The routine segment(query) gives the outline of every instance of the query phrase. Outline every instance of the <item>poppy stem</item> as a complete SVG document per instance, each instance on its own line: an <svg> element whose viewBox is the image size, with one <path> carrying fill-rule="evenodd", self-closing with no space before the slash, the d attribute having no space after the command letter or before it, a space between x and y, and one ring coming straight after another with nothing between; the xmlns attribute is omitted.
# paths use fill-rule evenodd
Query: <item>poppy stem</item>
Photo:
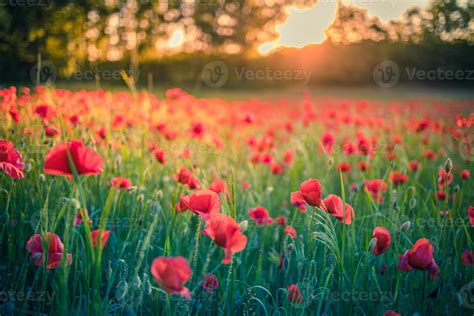
<svg viewBox="0 0 474 316"><path fill-rule="evenodd" d="M195 239L194 238L195 243L194 248L192 263L192 269L194 272L197 264L198 255L199 251L199 244L200 240L201 232L202 221L200 217L198 217L198 222L196 226Z"/></svg>
<svg viewBox="0 0 474 316"><path fill-rule="evenodd" d="M426 278L426 274L423 270L422 276L423 274L422 281L422 291L421 296L422 294L421 301L421 310L423 310L424 306L425 290Z"/></svg>
<svg viewBox="0 0 474 316"><path fill-rule="evenodd" d="M219 315L224 315L225 309L226 306L228 302L227 301L229 297L229 294L232 276L233 269L233 259L231 259L231 261L229 265L227 277L226 290L225 290L223 302L224 304L223 308L219 310ZM231 308L230 310L232 310L232 305ZM233 304L228 304L231 305Z"/></svg>

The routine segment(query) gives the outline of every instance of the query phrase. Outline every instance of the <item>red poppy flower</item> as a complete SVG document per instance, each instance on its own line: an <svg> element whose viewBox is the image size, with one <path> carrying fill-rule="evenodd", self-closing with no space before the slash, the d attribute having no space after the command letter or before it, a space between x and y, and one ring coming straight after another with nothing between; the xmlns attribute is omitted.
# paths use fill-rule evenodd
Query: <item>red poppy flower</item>
<svg viewBox="0 0 474 316"><path fill-rule="evenodd" d="M271 172L276 175L279 174L283 173L284 170L282 166L276 163L271 163L270 166Z"/></svg>
<svg viewBox="0 0 474 316"><path fill-rule="evenodd" d="M250 184L247 182L243 182L242 185L242 189L244 190L248 190L250 188Z"/></svg>
<svg viewBox="0 0 474 316"><path fill-rule="evenodd" d="M24 169L24 165L21 154L16 150L13 143L5 140L0 140L0 169L13 179L23 179L24 175L22 170Z"/></svg>
<svg viewBox="0 0 474 316"><path fill-rule="evenodd" d="M258 153L254 153L253 155L249 157L249 160L254 164L256 164L260 162L261 158L260 154Z"/></svg>
<svg viewBox="0 0 474 316"><path fill-rule="evenodd" d="M262 156L261 161L263 164L270 164L273 160L273 159L272 155L268 153L264 153Z"/></svg>
<svg viewBox="0 0 474 316"><path fill-rule="evenodd" d="M473 228L474 226L474 206L469 206L468 209L468 213L470 224Z"/></svg>
<svg viewBox="0 0 474 316"><path fill-rule="evenodd" d="M184 149L183 150L179 156L180 158L185 159L191 158L193 153L192 151L186 148Z"/></svg>
<svg viewBox="0 0 474 316"><path fill-rule="evenodd" d="M76 169L79 175L84 175L99 174L103 172L104 161L102 157L89 148L83 145L82 141L76 140L70 141L72 142L62 143L57 145L49 151L45 158L45 163L43 169L45 173L55 175L62 175L67 177L72 181L73 173L70 167L68 153L68 151Z"/></svg>
<svg viewBox="0 0 474 316"><path fill-rule="evenodd" d="M359 170L363 171L363 172L367 171L369 167L367 163L365 162L367 161L362 161L358 163L358 166Z"/></svg>
<svg viewBox="0 0 474 316"><path fill-rule="evenodd" d="M295 151L291 149L287 149L283 154L283 159L284 163L288 166L292 164L294 159L295 153Z"/></svg>
<svg viewBox="0 0 474 316"><path fill-rule="evenodd" d="M56 128L52 126L46 126L45 129L45 133L47 137L54 137L58 135L59 135L59 130Z"/></svg>
<svg viewBox="0 0 474 316"><path fill-rule="evenodd" d="M292 303L301 303L303 299L300 291L297 285L293 284L288 286L289 293L288 296L288 300Z"/></svg>
<svg viewBox="0 0 474 316"><path fill-rule="evenodd" d="M21 120L21 116L17 108L15 107L11 107L9 111L9 113L13 120L17 123L19 123Z"/></svg>
<svg viewBox="0 0 474 316"><path fill-rule="evenodd" d="M400 185L406 183L408 180L408 176L399 172L394 171L390 173L389 178L391 182L395 185Z"/></svg>
<svg viewBox="0 0 474 316"><path fill-rule="evenodd" d="M451 184L453 179L453 176L451 172L447 172L443 169L444 170L440 170L438 174L438 188L441 189L445 187L446 186Z"/></svg>
<svg viewBox="0 0 474 316"><path fill-rule="evenodd" d="M250 218L254 220L258 225L270 224L274 221L273 220L269 215L269 211L265 208L261 206L256 206L258 207L253 208L248 211Z"/></svg>
<svg viewBox="0 0 474 316"><path fill-rule="evenodd" d="M275 222L279 225L284 226L287 224L287 220L286 217L282 216L277 216L279 217L276 217Z"/></svg>
<svg viewBox="0 0 474 316"><path fill-rule="evenodd" d="M200 187L200 183L198 179L193 176L191 176L188 180L188 182L186 183L189 189L194 190L199 189Z"/></svg>
<svg viewBox="0 0 474 316"><path fill-rule="evenodd" d="M461 173L461 178L464 180L469 180L470 178L470 174L469 170L465 169L466 170L462 170Z"/></svg>
<svg viewBox="0 0 474 316"><path fill-rule="evenodd" d="M201 286L206 292L210 293L217 289L219 285L217 277L213 274L206 273L202 278L204 281Z"/></svg>
<svg viewBox="0 0 474 316"><path fill-rule="evenodd" d="M394 312L396 311L390 310L388 310L384 312L383 316L401 316L401 314Z"/></svg>
<svg viewBox="0 0 474 316"><path fill-rule="evenodd" d="M297 191L298 192L292 192L290 196L290 201L292 205L296 206L299 210L300 212L305 213L306 211L306 202L301 192Z"/></svg>
<svg viewBox="0 0 474 316"><path fill-rule="evenodd" d="M37 114L41 119L46 120L50 120L55 118L55 114L54 111L49 105L45 104L40 104L42 105L38 105L35 109L35 114Z"/></svg>
<svg viewBox="0 0 474 316"><path fill-rule="evenodd" d="M391 243L391 236L389 232L386 228L382 227L376 227L373 232L373 233L372 237L377 239L376 245L373 249L373 253L376 255L380 255L384 253L387 250Z"/></svg>
<svg viewBox="0 0 474 316"><path fill-rule="evenodd" d="M73 223L74 226L78 226L82 224L83 222L82 214L81 211L78 211L76 215L76 217ZM83 210L83 211L87 220L89 224L89 227L92 223L92 220L88 217L88 213L86 209Z"/></svg>
<svg viewBox="0 0 474 316"><path fill-rule="evenodd" d="M225 193L227 190L227 186L226 182L220 179L215 179L209 186L209 190L210 190L218 194L221 193Z"/></svg>
<svg viewBox="0 0 474 316"><path fill-rule="evenodd" d="M219 195L213 191L204 189L205 190L198 190L191 194L187 196L181 197L180 202L180 208L188 209L192 211L200 216L206 221L210 218L213 213L219 213L221 205Z"/></svg>
<svg viewBox="0 0 474 316"><path fill-rule="evenodd" d="M166 162L166 155L164 151L160 149L155 149L154 151L153 149L153 154L157 160L160 164L165 164Z"/></svg>
<svg viewBox="0 0 474 316"><path fill-rule="evenodd" d="M183 194L181 194L180 197L180 199L178 203L176 203L175 208L177 212L183 212L187 210L186 201L186 196Z"/></svg>
<svg viewBox="0 0 474 316"><path fill-rule="evenodd" d="M50 232L47 232L43 238L40 234L36 234L29 238L26 245L26 250L31 254L30 258L36 266L41 267L45 267L48 269L54 269L58 268L62 260L63 255L64 247L58 235ZM72 263L72 256L68 253L66 256L66 264L69 265ZM47 252L43 248L43 244L48 246Z"/></svg>
<svg viewBox="0 0 474 316"><path fill-rule="evenodd" d="M469 266L473 266L474 264L474 250L464 250L462 254L462 261L464 265Z"/></svg>
<svg viewBox="0 0 474 316"><path fill-rule="evenodd" d="M447 197L447 195L445 191L441 190L436 192L436 196L438 200L445 200Z"/></svg>
<svg viewBox="0 0 474 316"><path fill-rule="evenodd" d="M417 161L410 161L409 164L409 168L410 172L415 172L419 169L420 165L421 164Z"/></svg>
<svg viewBox="0 0 474 316"><path fill-rule="evenodd" d="M399 270L406 271L411 271L415 269L423 270L429 272L431 278L436 278L439 272L439 268L433 258L433 247L427 238L423 238L418 240L417 240L413 247L402 255L399 255L399 259L400 261L397 267Z"/></svg>
<svg viewBox="0 0 474 316"><path fill-rule="evenodd" d="M387 189L387 185L383 180L379 179L375 179L373 180L366 180L365 182L365 186L366 190L370 193L375 202L383 203L383 194L386 190Z"/></svg>
<svg viewBox="0 0 474 316"><path fill-rule="evenodd" d="M100 239L101 237L101 249L105 249L104 248L106 245L110 236L110 231L106 230L103 230ZM99 243L99 235L100 229L98 229L91 232L91 235L94 247L97 247Z"/></svg>
<svg viewBox="0 0 474 316"><path fill-rule="evenodd" d="M285 235L288 235L292 236L293 239L296 239L297 235L296 230L291 226L286 226L284 230Z"/></svg>
<svg viewBox="0 0 474 316"><path fill-rule="evenodd" d="M154 259L151 268L151 272L155 279L158 285L168 293L173 294L178 294L187 299L190 299L190 292L188 288L182 285L191 279L192 272L188 262L183 256L179 256L177 257L158 257Z"/></svg>
<svg viewBox="0 0 474 316"><path fill-rule="evenodd" d="M203 136L203 135L206 131L207 130L205 125L201 122L194 122L188 132L189 132L190 136L193 137L198 138Z"/></svg>
<svg viewBox="0 0 474 316"><path fill-rule="evenodd" d="M344 208L344 203L342 199L338 196L333 194L329 194L323 201L322 209L326 210L328 212L337 219L342 222L346 224L351 224L354 216L354 211L352 207L346 202Z"/></svg>
<svg viewBox="0 0 474 316"><path fill-rule="evenodd" d="M432 151L434 150L428 149L423 155L426 159L431 160L433 161L437 159L437 155Z"/></svg>
<svg viewBox="0 0 474 316"><path fill-rule="evenodd" d="M107 134L107 129L104 127L102 127L97 130L97 135L101 140L102 138L102 140L106 138Z"/></svg>
<svg viewBox="0 0 474 316"><path fill-rule="evenodd" d="M308 205L313 206L321 206L321 200L322 190L321 185L318 180L314 179L309 179L300 184L300 192L293 192L291 197L292 201L292 204L296 203L300 203L296 201L304 200Z"/></svg>
<svg viewBox="0 0 474 316"><path fill-rule="evenodd" d="M373 149L371 147L369 140L364 137L360 137L357 141L357 146L359 153L366 156L373 153Z"/></svg>
<svg viewBox="0 0 474 316"><path fill-rule="evenodd" d="M178 100L186 97L187 95L187 93L183 91L179 88L171 88L166 91L166 97L172 100Z"/></svg>
<svg viewBox="0 0 474 316"><path fill-rule="evenodd" d="M350 172L352 169L351 165L349 163L345 162L342 163L341 163L337 166L337 170L341 172Z"/></svg>
<svg viewBox="0 0 474 316"><path fill-rule="evenodd" d="M116 189L122 189L129 190L131 187L131 181L128 179L124 177L114 177L113 179L112 177L111 183L112 187Z"/></svg>
<svg viewBox="0 0 474 316"><path fill-rule="evenodd" d="M236 223L234 219L226 215L218 213L214 213L209 220L203 233L211 238L219 246L225 250L225 256L222 261L225 264L232 262L232 254L234 253L243 251L247 244L247 237L240 231L240 227L238 223Z"/></svg>
<svg viewBox="0 0 474 316"><path fill-rule="evenodd" d="M329 153L332 153L333 149L333 146L335 142L335 138L330 132L327 132L322 136L321 141L324 152L325 151Z"/></svg>
<svg viewBox="0 0 474 316"><path fill-rule="evenodd" d="M190 178L191 176L192 178L192 173L189 169L182 167L179 172L172 177L178 182L182 184L187 184Z"/></svg>
<svg viewBox="0 0 474 316"><path fill-rule="evenodd" d="M347 155L351 155L355 153L356 152L356 148L355 147L352 143L348 142L344 143L342 145L343 152Z"/></svg>

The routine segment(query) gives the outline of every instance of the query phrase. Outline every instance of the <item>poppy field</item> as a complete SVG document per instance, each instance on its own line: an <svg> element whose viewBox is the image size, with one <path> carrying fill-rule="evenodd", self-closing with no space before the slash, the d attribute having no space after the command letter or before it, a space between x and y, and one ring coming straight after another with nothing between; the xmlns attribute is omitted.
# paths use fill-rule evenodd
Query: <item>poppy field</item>
<svg viewBox="0 0 474 316"><path fill-rule="evenodd" d="M143 92L72 91L47 87L0 89L0 315L412 315L469 315L474 313L474 199L473 164L474 112L473 101L423 98L413 99L374 100L315 97L308 93L296 98L233 100L196 97L174 87L161 97Z"/></svg>

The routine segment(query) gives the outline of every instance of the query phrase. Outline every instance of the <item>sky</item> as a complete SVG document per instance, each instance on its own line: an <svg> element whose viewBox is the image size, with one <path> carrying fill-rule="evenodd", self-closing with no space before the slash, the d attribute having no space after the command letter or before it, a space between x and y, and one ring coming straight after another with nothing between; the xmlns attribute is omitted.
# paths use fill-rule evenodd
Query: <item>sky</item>
<svg viewBox="0 0 474 316"><path fill-rule="evenodd" d="M334 18L337 4L337 0L319 0L312 8L300 9L293 7L287 9L289 15L287 21L281 25L277 26L277 31L280 37L274 41L262 44L259 49L262 54L281 46L296 47L304 47L305 45L322 43L325 39L324 31L330 24ZM426 6L429 0L343 0L343 3L349 3L367 9L370 16L378 16L382 21L386 22L393 19L399 19L407 9L416 6L422 7Z"/></svg>

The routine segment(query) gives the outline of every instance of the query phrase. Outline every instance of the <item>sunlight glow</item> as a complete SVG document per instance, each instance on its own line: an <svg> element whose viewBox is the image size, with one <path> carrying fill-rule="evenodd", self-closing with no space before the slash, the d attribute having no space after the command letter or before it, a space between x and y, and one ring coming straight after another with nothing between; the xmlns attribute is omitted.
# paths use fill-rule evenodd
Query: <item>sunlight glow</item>
<svg viewBox="0 0 474 316"><path fill-rule="evenodd" d="M167 42L168 47L171 48L176 48L181 46L184 42L185 35L183 30L181 29L177 29L179 30L175 30Z"/></svg>
<svg viewBox="0 0 474 316"><path fill-rule="evenodd" d="M337 4L337 0L319 0L313 7L302 9L295 7L287 7L288 18L284 23L277 26L276 29L279 34L278 38L273 41L264 43L258 47L259 54L267 54L279 47L296 47L300 48L312 44L320 44L327 38L323 31L329 27L336 15ZM367 9L370 16L377 16L384 22L395 19L401 18L404 12L408 9L415 6L423 6L427 4L428 0L380 0L376 1L358 0L342 0L342 4L358 6Z"/></svg>

